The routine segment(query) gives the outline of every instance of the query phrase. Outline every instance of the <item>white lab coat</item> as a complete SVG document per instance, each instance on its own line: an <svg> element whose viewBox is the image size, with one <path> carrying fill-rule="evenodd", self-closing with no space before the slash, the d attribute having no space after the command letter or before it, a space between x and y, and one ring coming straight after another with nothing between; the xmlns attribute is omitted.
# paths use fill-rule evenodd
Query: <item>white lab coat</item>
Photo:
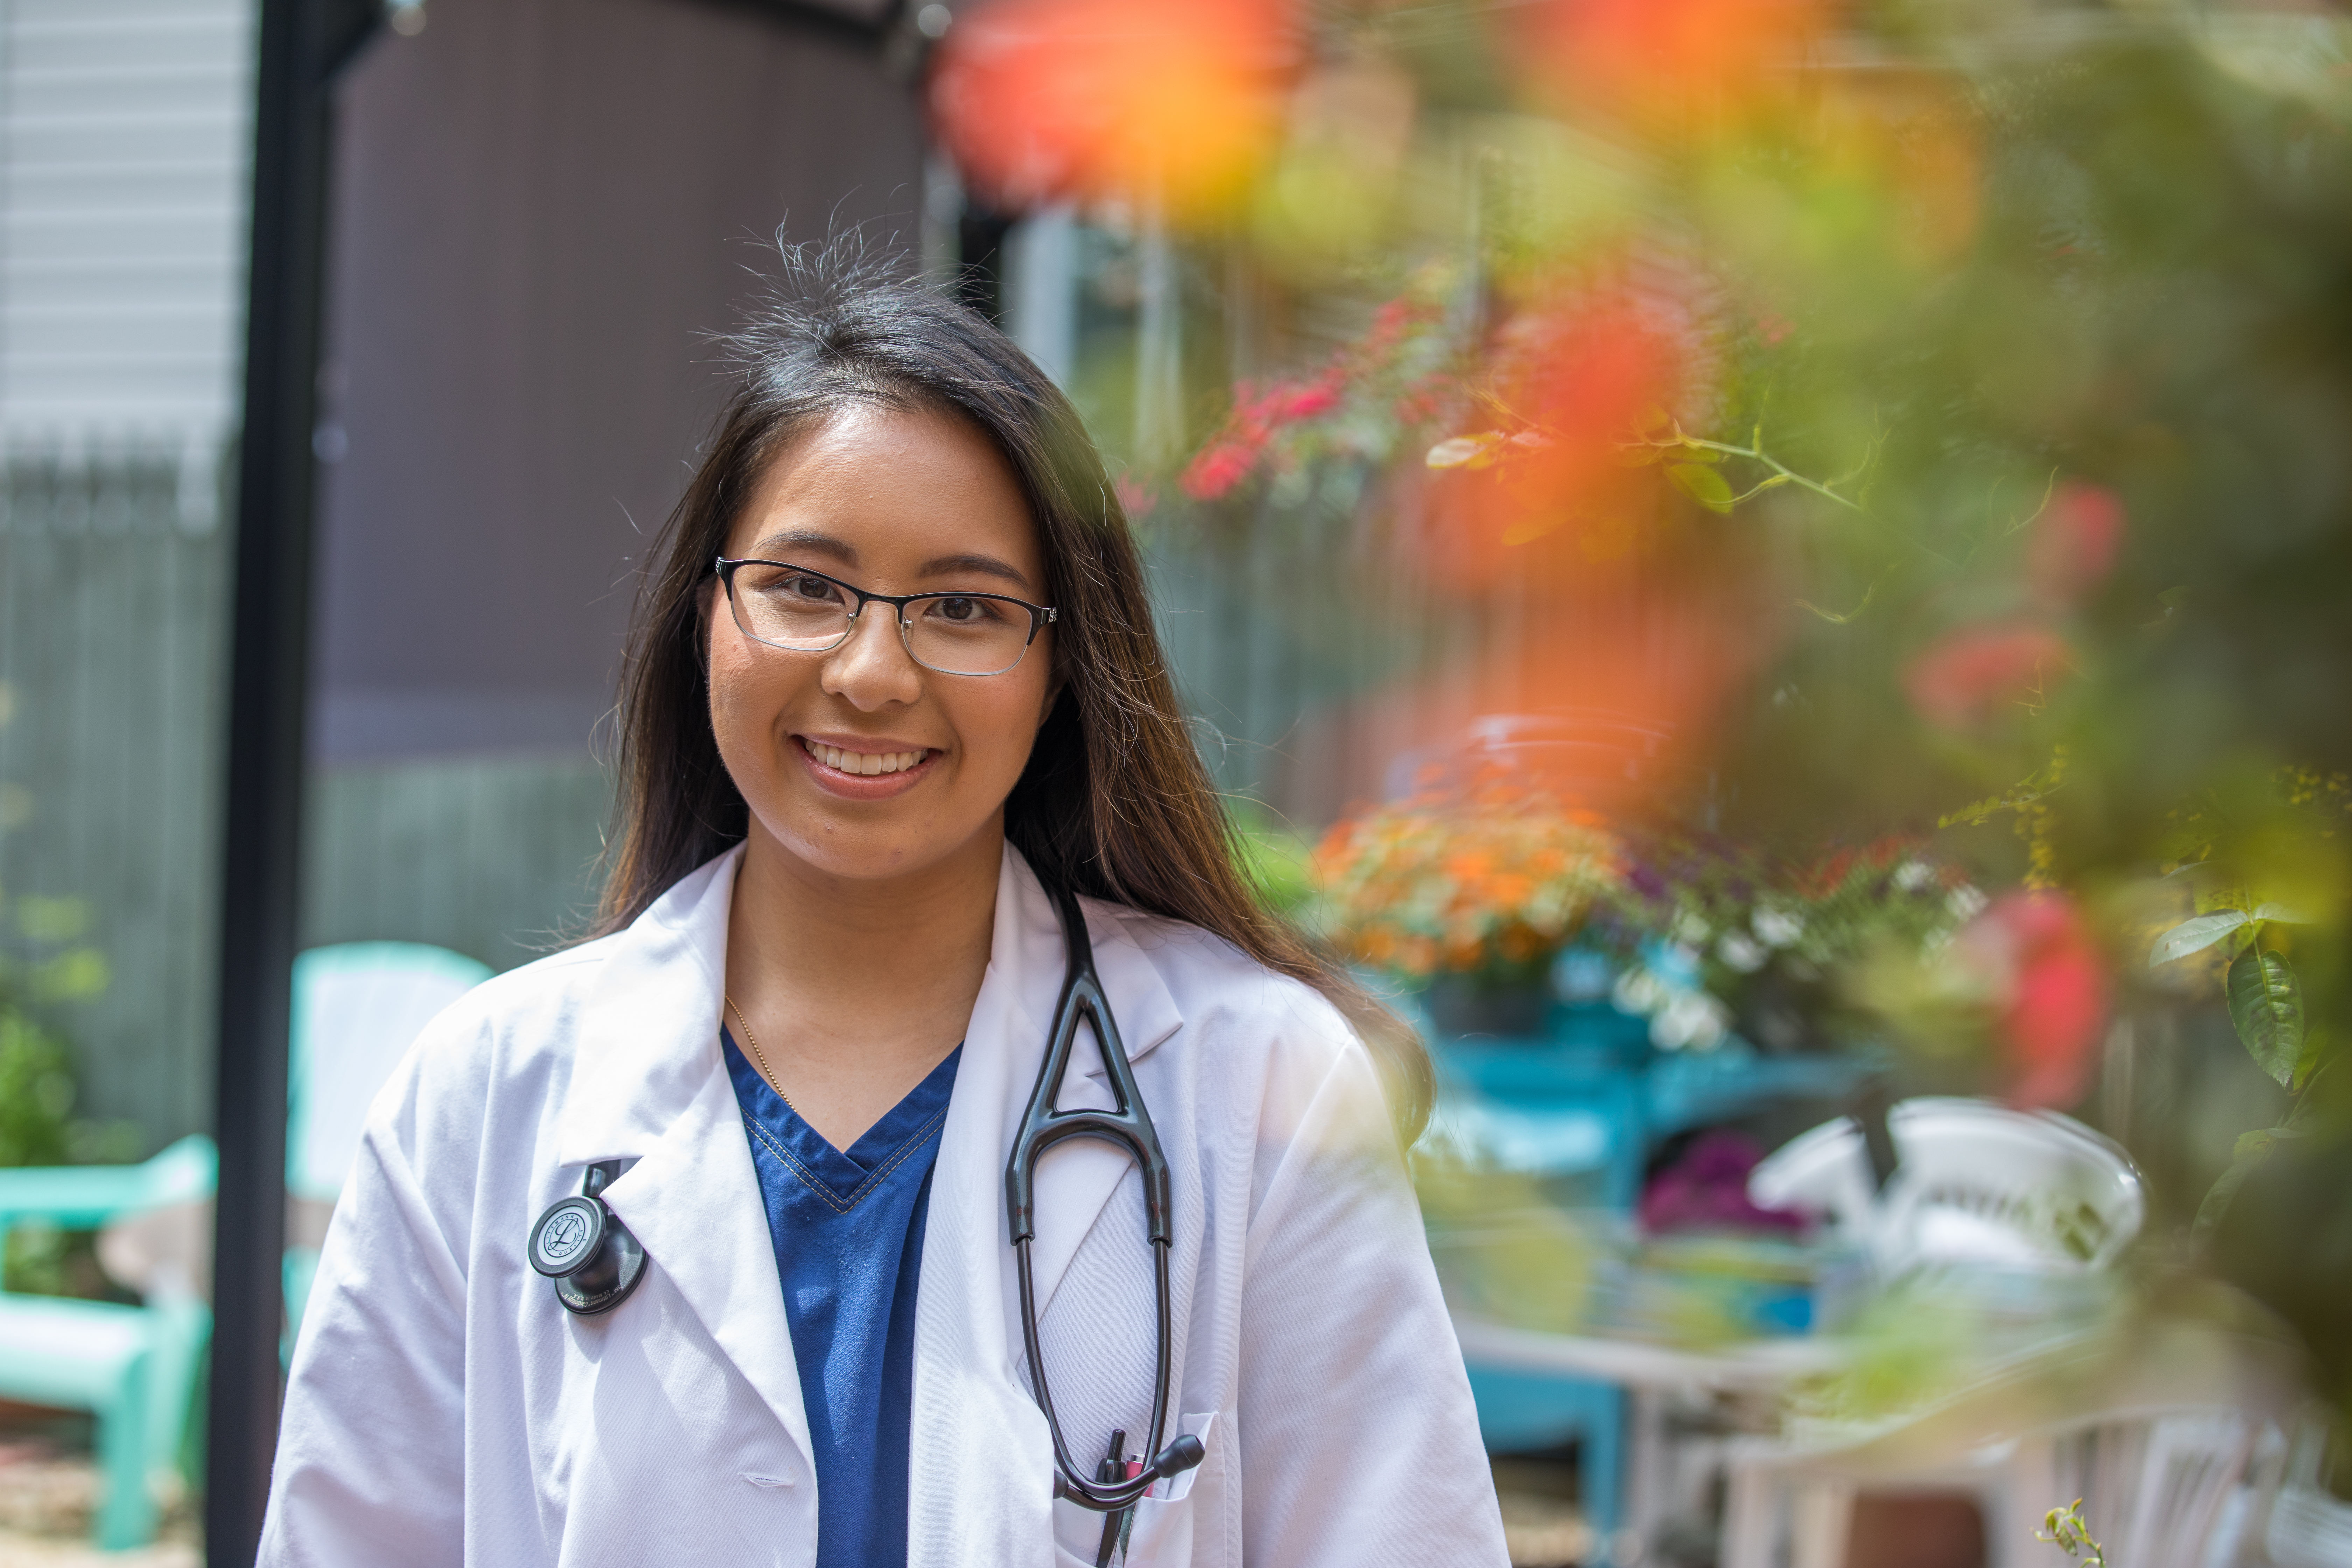
<svg viewBox="0 0 2352 1568"><path fill-rule="evenodd" d="M293 1361L260 1563L270 1566L812 1564L819 1515L801 1385L749 1144L717 1041L734 853L689 874L627 930L489 981L431 1025L381 1094L329 1235ZM1087 901L1097 963L1173 1172L1175 1423L1204 1438L1206 1461L1137 1511L1129 1560L1139 1564L1484 1568L1507 1560L1463 1364L1365 1049L1324 999L1193 928ZM1003 1176L1065 973L1054 907L1016 852L1006 850L992 946L937 1153L919 1288L911 1420L908 1568L1093 1563L1101 1518L1054 1499L1048 1428L1030 1396ZM1090 1468L1117 1426L1142 1446L1152 1384L1154 1306L1138 1175L1123 1151L1076 1140L1043 1160L1034 1252L1050 1384L1074 1453ZM571 1316L523 1258L533 1219L601 1160L632 1161L604 1195L651 1258L643 1286L606 1317ZM1090 1042L1082 1037L1061 1104L1110 1104Z"/></svg>

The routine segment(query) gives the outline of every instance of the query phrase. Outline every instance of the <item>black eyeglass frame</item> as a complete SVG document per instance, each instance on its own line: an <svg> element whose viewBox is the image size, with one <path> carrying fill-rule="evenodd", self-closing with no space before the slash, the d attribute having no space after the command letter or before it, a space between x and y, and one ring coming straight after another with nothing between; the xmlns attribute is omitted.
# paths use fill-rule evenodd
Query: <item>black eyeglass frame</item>
<svg viewBox="0 0 2352 1568"><path fill-rule="evenodd" d="M1017 605L1030 615L1032 627L1023 645L1023 658L1045 626L1058 621L1058 610L1004 595L968 591L936 591L907 595L892 595L872 593L827 574L793 563L763 558L714 558L714 568L727 594L739 629L753 640L791 652L830 652L846 641L869 602L891 605L908 656L920 667L939 673L980 678L1008 673L1022 662L1021 658L999 670L982 672L941 670L917 657L911 644L912 622L905 613L913 603L940 599L974 599ZM823 580L854 595L856 604L840 637L820 647L801 648L762 638L741 623L733 581L738 569L749 565L763 565Z"/></svg>

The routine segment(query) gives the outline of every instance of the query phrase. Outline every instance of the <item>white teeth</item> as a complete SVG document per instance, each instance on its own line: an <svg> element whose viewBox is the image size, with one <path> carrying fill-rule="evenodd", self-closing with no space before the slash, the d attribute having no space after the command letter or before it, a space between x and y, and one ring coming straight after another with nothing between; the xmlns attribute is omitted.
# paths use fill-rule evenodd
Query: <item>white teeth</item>
<svg viewBox="0 0 2352 1568"><path fill-rule="evenodd" d="M910 768L921 762L927 754L925 751L883 753L860 753L803 740L803 745L811 754L826 766L853 774L873 776L896 773Z"/></svg>

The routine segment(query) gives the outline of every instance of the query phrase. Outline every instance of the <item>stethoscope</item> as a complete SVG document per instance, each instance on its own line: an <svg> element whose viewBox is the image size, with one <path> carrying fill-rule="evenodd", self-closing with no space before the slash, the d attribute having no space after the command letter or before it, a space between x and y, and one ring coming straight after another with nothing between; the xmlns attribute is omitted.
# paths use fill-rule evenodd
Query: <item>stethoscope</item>
<svg viewBox="0 0 2352 1568"><path fill-rule="evenodd" d="M1172 1366L1171 1173L1096 970L1084 917L1074 894L1059 887L1052 892L1067 951L1066 974L1043 1061L1005 1171L1006 1201L1011 1243L1014 1248L1033 1397L1046 1419L1055 1455L1055 1495L1108 1518L1099 1562L1107 1563L1130 1510L1156 1483L1200 1465L1206 1452L1200 1437L1181 1434L1163 1447ZM1118 1145L1134 1158L1141 1173L1147 1228L1155 1265L1157 1349L1149 1459L1123 1458L1124 1433L1114 1433L1109 1455L1088 1480L1066 1442L1052 1401L1040 1345L1031 1251L1035 1234L1034 1188L1038 1160L1052 1146L1070 1138L1094 1138ZM601 1196L619 1170L619 1161L590 1165L580 1194L561 1199L545 1211L531 1230L526 1253L533 1269L552 1280L557 1300L570 1312L585 1317L609 1312L625 1301L645 1279L646 1254ZM1091 1026L1116 1106L1110 1110L1058 1110L1055 1104L1082 1020Z"/></svg>

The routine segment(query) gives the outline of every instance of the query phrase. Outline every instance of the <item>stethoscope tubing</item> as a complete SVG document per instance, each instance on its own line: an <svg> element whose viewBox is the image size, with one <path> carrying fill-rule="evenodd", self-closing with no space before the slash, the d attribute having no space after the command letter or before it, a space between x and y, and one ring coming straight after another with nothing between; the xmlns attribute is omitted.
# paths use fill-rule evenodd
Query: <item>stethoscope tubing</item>
<svg viewBox="0 0 2352 1568"><path fill-rule="evenodd" d="M1016 1257L1024 1334L1034 1397L1047 1422L1055 1455L1057 1493L1082 1508L1110 1514L1132 1507L1160 1479L1201 1462L1200 1440L1186 1436L1163 1451L1172 1371L1172 1302L1170 1273L1171 1174L1095 967L1082 910L1071 890L1058 886L1051 889L1065 937L1068 966L1045 1057L1006 1167L1008 1228ZM1068 1446L1052 1401L1040 1341L1030 1248L1034 1237L1034 1184L1037 1161L1050 1146L1074 1137L1090 1137L1119 1146L1136 1160L1141 1174L1148 1233L1154 1257L1157 1352L1150 1443L1140 1473L1117 1481L1088 1480ZM1059 1111L1055 1106L1081 1022L1091 1023L1116 1108Z"/></svg>
<svg viewBox="0 0 2352 1568"><path fill-rule="evenodd" d="M1058 1493L1078 1506L1100 1512L1118 1512L1141 1500L1164 1476L1158 1464L1165 1428L1172 1357L1169 1324L1171 1311L1169 1245L1153 1243L1159 1331L1150 1446L1144 1451L1153 1458L1137 1476L1111 1483L1086 1480L1068 1446L1053 1405L1039 1340L1029 1244L1025 1239L1015 1246L1024 1323L1024 1347L1030 1366L1034 1397L1046 1417L1055 1456Z"/></svg>

